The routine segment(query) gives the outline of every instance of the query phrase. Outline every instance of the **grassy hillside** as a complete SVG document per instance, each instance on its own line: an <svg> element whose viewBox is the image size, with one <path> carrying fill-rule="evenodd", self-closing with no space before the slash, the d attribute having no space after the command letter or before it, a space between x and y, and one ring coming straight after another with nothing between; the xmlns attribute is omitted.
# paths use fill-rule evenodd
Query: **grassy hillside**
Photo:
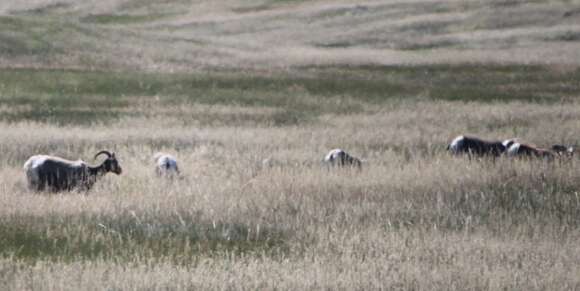
<svg viewBox="0 0 580 291"><path fill-rule="evenodd" d="M314 65L378 65L472 63L578 64L580 6L573 1L379 1L371 2L349 1L194 1L185 0L155 1L113 0L94 2L66 0L59 1L37 0L24 3L9 1L0 4L0 61L6 66L36 66L113 69L137 68L152 71L188 71L206 69L231 69L235 68L275 70Z"/></svg>
<svg viewBox="0 0 580 291"><path fill-rule="evenodd" d="M579 4L574 1L332 1L254 0L247 1L139 0L80 1L76 0L0 1L0 290L137 290L248 289L580 290L580 177L578 157L553 161L508 159L480 160L452 157L444 151L447 143L461 133L491 139L516 138L543 147L580 144ZM123 175L106 175L89 193L37 194L28 190L22 164L33 154L49 154L96 164L93 155L104 148L118 153ZM328 169L320 163L327 151L339 147L364 160L362 172ZM154 176L152 155L159 150L174 154L180 161L183 177L169 182Z"/></svg>

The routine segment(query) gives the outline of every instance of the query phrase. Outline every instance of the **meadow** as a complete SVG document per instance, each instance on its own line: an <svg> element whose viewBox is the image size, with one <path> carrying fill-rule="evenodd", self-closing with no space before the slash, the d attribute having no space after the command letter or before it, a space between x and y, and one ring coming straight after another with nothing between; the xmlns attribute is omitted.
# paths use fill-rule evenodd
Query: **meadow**
<svg viewBox="0 0 580 291"><path fill-rule="evenodd" d="M577 145L580 134L580 73L576 24L580 9L573 1L395 1L360 2L340 1L147 1L111 0L98 2L37 0L33 1L3 1L0 5L0 216L0 290L139 290L246 289L563 290L580 290L580 174L578 157L550 162L539 160L472 160L448 155L444 148L458 134L471 134L491 139L519 138L546 148L555 143ZM97 164L92 155L104 148L116 152L124 174L104 176L89 193L35 193L28 190L22 165L32 154L45 153ZM339 147L364 160L362 171L329 170L320 163L327 151ZM154 176L153 154L160 150L179 158L184 179L164 180Z"/></svg>

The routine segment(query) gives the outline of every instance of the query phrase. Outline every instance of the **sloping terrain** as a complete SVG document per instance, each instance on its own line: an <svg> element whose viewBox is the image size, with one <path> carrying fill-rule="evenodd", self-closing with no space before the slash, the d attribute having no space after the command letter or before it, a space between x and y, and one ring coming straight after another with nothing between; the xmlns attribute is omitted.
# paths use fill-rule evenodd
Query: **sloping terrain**
<svg viewBox="0 0 580 291"><path fill-rule="evenodd" d="M580 146L580 3L576 1L456 1L156 0L0 0L0 290L580 290L580 158L560 155L552 160L498 158L473 159L448 155L446 145L457 136L467 134L489 139L515 138L548 149L554 144ZM103 149L115 151L124 173L102 177L89 192L39 193L28 190L23 165L32 154L48 154L98 165L93 155ZM159 150L177 156L182 176L172 181L156 177L152 157ZM333 148L341 148L362 160L362 171L326 167L321 160Z"/></svg>
<svg viewBox="0 0 580 291"><path fill-rule="evenodd" d="M33 66L99 68L136 68L157 71L165 71L231 68L280 69L316 65L352 65L373 64L392 65L450 63L578 64L580 47L580 5L574 1L344 1L204 1L182 0L152 1L118 0L98 1L36 1L3 1L0 5L0 62L3 66Z"/></svg>

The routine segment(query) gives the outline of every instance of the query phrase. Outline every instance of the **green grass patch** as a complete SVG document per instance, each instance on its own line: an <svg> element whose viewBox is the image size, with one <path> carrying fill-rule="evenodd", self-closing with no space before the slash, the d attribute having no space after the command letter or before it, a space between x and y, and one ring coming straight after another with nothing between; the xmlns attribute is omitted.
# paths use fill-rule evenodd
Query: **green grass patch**
<svg viewBox="0 0 580 291"><path fill-rule="evenodd" d="M88 109L60 108L38 107L39 108L34 108L12 112L4 113L0 120L11 122L15 122L25 120L62 125L72 125L88 126L93 124L97 121L108 124L112 123L120 118L121 114L112 110Z"/></svg>
<svg viewBox="0 0 580 291"><path fill-rule="evenodd" d="M382 97L378 92L380 86L373 88L363 88L367 101L381 102L387 96L393 93L403 98L412 97L426 97L437 100L491 102L507 102L516 101L539 102L559 102L563 100L575 98L580 95L580 84L576 81L580 76L580 70L577 69L571 72L564 72L541 66L475 65L434 65L430 66L410 66L406 67L378 66L340 67L311 67L310 69L323 75L339 78L357 78L367 80L381 80L387 84L391 84L392 92L386 92Z"/></svg>
<svg viewBox="0 0 580 291"><path fill-rule="evenodd" d="M264 107L280 109L276 113L252 120L266 125L289 125L312 121L322 114L346 114L359 113L374 106L397 100L412 98L425 98L436 100L491 102L523 101L528 102L558 102L575 98L580 95L580 70L563 72L539 66L489 66L467 65L458 66L441 65L410 67L374 66L346 67L307 67L293 73L280 73L269 75L246 73L166 74L158 73L12 69L0 70L0 105L15 109L0 118L7 121L32 120L70 124L90 124L94 122L109 122L130 114L147 114L143 110L131 112L131 108L146 100L156 100L156 106L178 105L183 106L194 106L198 104ZM240 123L239 119L224 115L224 122Z"/></svg>
<svg viewBox="0 0 580 291"><path fill-rule="evenodd" d="M580 41L580 32L576 31L566 31L568 32L563 32L557 33L554 35L547 37L546 38L547 41L556 41L575 42Z"/></svg>
<svg viewBox="0 0 580 291"><path fill-rule="evenodd" d="M281 231L265 227L250 226L242 223L212 222L201 222L187 215L176 217L138 217L133 214L126 213L118 217L66 216L53 215L48 217L19 216L2 218L0 226L0 252L2 256L34 261L40 259L44 259L64 261L101 259L120 261L130 261L138 258L171 260L176 263L188 263L200 256L208 256L224 254L240 255L253 253L271 255L286 251L285 236Z"/></svg>
<svg viewBox="0 0 580 291"><path fill-rule="evenodd" d="M153 11L163 11L174 10L192 5L192 0L166 0L162 1L152 0L129 0L122 3L118 5L118 9L124 11L146 10Z"/></svg>
<svg viewBox="0 0 580 291"><path fill-rule="evenodd" d="M18 13L19 14L23 14L42 15L54 13L64 12L72 6L70 3L58 2L54 2L56 3L50 3L43 6L41 6Z"/></svg>
<svg viewBox="0 0 580 291"><path fill-rule="evenodd" d="M48 39L49 35L54 32L54 26L32 19L9 16L0 16L0 55L14 56L25 55L45 55L56 50Z"/></svg>
<svg viewBox="0 0 580 291"><path fill-rule="evenodd" d="M161 19L165 17L171 16L173 14L147 14L143 15L121 14L92 14L82 18L81 21L89 23L102 24L131 24L144 23Z"/></svg>
<svg viewBox="0 0 580 291"><path fill-rule="evenodd" d="M256 5L246 6L236 7L232 9L233 12L243 14L243 13L247 13L258 12L268 10L272 8L272 5L268 4L258 4L260 5Z"/></svg>

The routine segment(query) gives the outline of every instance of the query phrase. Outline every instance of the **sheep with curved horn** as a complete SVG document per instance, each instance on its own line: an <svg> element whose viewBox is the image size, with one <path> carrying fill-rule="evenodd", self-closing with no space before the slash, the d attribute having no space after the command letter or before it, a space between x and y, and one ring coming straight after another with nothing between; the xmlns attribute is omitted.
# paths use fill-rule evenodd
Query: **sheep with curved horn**
<svg viewBox="0 0 580 291"><path fill-rule="evenodd" d="M359 159L352 156L343 150L341 149L333 149L327 154L323 160L324 163L331 166L346 167L355 167L362 170L362 163Z"/></svg>
<svg viewBox="0 0 580 291"><path fill-rule="evenodd" d="M76 189L87 191L91 189L98 179L104 176L106 173L111 172L120 175L122 170L114 153L104 150L97 153L94 157L94 159L103 154L107 157L100 166L90 166L82 160L72 161L58 157L46 155L36 155L31 157L25 162L24 167L28 183L30 189L37 191L43 191L47 190L52 192L69 191Z"/></svg>

